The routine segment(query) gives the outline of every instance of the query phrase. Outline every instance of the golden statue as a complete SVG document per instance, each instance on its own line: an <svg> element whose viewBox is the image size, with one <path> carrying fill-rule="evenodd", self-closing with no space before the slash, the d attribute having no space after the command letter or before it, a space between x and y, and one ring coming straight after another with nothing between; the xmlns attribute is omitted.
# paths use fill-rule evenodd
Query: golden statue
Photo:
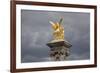
<svg viewBox="0 0 100 73"><path fill-rule="evenodd" d="M55 23L51 21L50 22L52 25L53 30L54 30L53 34L54 40L64 40L64 28L61 24L61 23L63 19L61 18L59 23L57 23L59 22Z"/></svg>

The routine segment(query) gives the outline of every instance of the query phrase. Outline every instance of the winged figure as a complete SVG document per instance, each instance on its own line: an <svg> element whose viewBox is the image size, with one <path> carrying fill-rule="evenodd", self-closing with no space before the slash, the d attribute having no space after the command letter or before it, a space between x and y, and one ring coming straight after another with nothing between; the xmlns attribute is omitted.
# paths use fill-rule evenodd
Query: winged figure
<svg viewBox="0 0 100 73"><path fill-rule="evenodd" d="M53 34L54 40L64 40L64 28L61 24L63 19L61 17L60 21L55 23L51 21L50 22L52 25L53 30L54 30Z"/></svg>

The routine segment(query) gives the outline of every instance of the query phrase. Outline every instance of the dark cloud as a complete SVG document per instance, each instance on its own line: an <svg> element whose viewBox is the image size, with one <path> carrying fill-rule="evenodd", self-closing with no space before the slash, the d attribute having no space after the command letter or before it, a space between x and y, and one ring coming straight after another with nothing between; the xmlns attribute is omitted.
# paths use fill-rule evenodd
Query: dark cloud
<svg viewBox="0 0 100 73"><path fill-rule="evenodd" d="M65 32L65 40L69 41L72 45L72 47L70 49L70 57L69 55L68 60L78 60L89 59L90 57L90 44L89 46L90 42L90 15L89 13L69 12L60 12L46 11L42 11L26 10L22 10L21 13L21 29L22 27L21 34L21 62L37 62L46 61L50 61L49 56L50 48L46 45L51 39L52 41L52 32L51 23L50 25L49 21L53 21L55 22L59 21L60 17L63 17L64 21L63 19L63 24Z"/></svg>

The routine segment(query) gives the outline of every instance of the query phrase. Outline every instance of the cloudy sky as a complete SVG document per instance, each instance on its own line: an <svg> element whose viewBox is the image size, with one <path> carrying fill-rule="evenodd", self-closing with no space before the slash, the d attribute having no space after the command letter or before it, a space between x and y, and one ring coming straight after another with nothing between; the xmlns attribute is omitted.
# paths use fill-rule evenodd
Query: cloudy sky
<svg viewBox="0 0 100 73"><path fill-rule="evenodd" d="M31 62L39 62L50 61L49 55L50 49L46 44L50 41L52 40L52 35L53 29L52 31L51 24L50 25L49 21L57 22L59 21L62 16L63 18L63 23L65 34L65 40L70 42L72 45L72 47L70 49L70 57L69 55L68 60L85 60L90 58L90 15L89 13L69 12L59 12L47 11L25 10L21 10L21 42L21 61L22 63Z"/></svg>

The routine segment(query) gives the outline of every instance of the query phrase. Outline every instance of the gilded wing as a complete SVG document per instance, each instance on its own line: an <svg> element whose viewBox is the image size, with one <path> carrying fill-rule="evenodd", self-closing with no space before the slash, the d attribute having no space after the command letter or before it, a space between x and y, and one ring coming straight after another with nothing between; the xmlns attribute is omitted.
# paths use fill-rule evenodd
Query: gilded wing
<svg viewBox="0 0 100 73"><path fill-rule="evenodd" d="M55 31L57 27L57 25L51 21L50 22L52 25L52 27Z"/></svg>

